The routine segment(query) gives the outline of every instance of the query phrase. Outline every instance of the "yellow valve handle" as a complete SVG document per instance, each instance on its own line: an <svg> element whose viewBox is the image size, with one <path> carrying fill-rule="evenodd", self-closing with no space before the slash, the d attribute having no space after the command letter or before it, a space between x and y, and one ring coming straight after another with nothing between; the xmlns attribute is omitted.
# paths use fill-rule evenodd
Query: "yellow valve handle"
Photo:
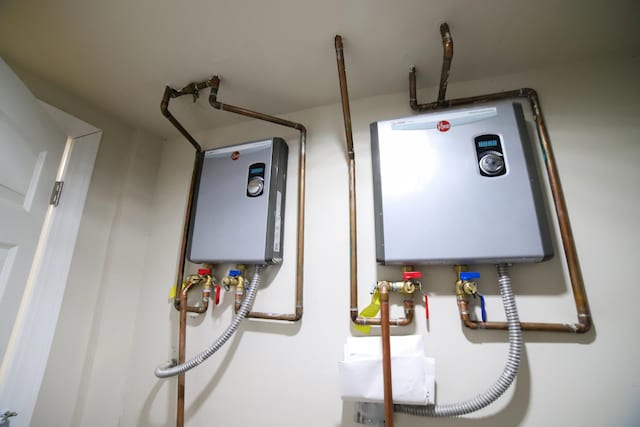
<svg viewBox="0 0 640 427"><path fill-rule="evenodd" d="M177 294L176 289L177 291L177 286L173 285L172 285L170 289L169 296L169 302L173 301L175 298ZM186 282L183 281L182 284L182 289L186 286Z"/></svg>
<svg viewBox="0 0 640 427"><path fill-rule="evenodd" d="M367 318L373 318L377 316L380 310L380 295L378 290L376 289L373 294L371 303L360 312L359 316ZM357 325L357 324L353 327L358 331L369 335L371 329L371 325Z"/></svg>

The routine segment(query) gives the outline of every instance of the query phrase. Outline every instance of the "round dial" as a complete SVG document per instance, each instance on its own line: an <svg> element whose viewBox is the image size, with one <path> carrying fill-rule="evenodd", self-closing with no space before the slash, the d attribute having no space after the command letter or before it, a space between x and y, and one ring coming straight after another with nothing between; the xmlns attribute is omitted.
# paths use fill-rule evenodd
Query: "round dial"
<svg viewBox="0 0 640 427"><path fill-rule="evenodd" d="M247 187L247 192L252 196L256 196L262 193L264 184L264 180L263 178L258 176L253 176L249 181Z"/></svg>
<svg viewBox="0 0 640 427"><path fill-rule="evenodd" d="M496 175L500 173L504 170L505 166L504 160L503 156L499 153L491 151L492 152L488 152L482 156L479 162L479 166L482 171L483 172L488 175Z"/></svg>

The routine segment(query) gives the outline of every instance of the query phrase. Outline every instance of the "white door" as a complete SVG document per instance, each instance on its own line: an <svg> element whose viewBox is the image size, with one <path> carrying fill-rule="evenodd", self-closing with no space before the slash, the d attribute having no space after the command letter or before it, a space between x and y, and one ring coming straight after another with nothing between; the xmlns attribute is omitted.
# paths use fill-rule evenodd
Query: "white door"
<svg viewBox="0 0 640 427"><path fill-rule="evenodd" d="M0 57L0 363L7 352L22 297L29 282L29 277L46 215L49 208L49 199L67 140L67 136L53 121L26 87Z"/></svg>

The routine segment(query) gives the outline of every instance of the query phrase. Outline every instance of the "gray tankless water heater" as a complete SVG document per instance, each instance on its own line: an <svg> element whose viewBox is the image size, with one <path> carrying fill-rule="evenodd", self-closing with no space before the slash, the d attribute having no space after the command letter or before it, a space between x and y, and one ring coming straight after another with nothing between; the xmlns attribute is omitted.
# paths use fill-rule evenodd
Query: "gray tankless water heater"
<svg viewBox="0 0 640 427"><path fill-rule="evenodd" d="M538 262L550 258L553 252L538 172L521 105L511 100L462 108L454 108L400 119L375 122L371 126L377 261L384 264L488 263Z"/></svg>
<svg viewBox="0 0 640 427"><path fill-rule="evenodd" d="M208 262L212 263L227 262L254 264L273 264L282 262L282 251L288 147L282 138L272 138L264 140L205 151L196 191L189 242L189 259L195 263Z"/></svg>

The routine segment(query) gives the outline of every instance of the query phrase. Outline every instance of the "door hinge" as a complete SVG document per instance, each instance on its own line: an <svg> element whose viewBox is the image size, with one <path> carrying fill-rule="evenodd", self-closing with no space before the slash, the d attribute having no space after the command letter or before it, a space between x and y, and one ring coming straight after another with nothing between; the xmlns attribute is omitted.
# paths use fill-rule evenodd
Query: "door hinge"
<svg viewBox="0 0 640 427"><path fill-rule="evenodd" d="M63 181L55 181L50 199L50 200L49 204L54 206L54 208L58 206L64 183Z"/></svg>

